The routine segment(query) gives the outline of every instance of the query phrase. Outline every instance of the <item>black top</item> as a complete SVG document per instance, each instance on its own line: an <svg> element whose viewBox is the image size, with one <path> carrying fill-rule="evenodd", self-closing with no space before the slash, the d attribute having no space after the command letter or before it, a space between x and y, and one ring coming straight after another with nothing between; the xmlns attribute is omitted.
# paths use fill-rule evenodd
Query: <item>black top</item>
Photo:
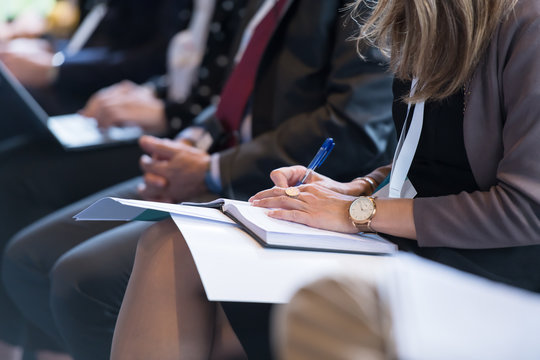
<svg viewBox="0 0 540 360"><path fill-rule="evenodd" d="M472 173L466 154L463 131L464 95L462 90L441 102L426 102L425 107L424 123L418 147L409 172L409 177L418 193L417 197L428 197L450 195L465 191L470 192L479 190ZM416 241L384 235L388 238L397 243L400 249L413 252L423 257L493 280L540 292L540 278L536 269L531 269L532 264L536 264L540 250L540 246L514 247L490 249L459 249L443 247L419 247ZM407 109L406 105L399 99L408 93L411 84L395 81L393 87L395 99L393 107L394 120L399 132L402 127ZM456 213L457 218L461 215Z"/></svg>
<svg viewBox="0 0 540 360"><path fill-rule="evenodd" d="M418 193L416 197L430 197L454 194L464 191L471 192L479 189L475 181L466 154L463 133L464 92L460 91L446 99L435 102L429 101L425 103L423 128L416 152L409 173L409 178ZM401 99L408 95L411 83L394 80L393 87L394 96L393 119L399 136L404 124L407 111L407 104ZM414 106L412 106L406 126L410 126Z"/></svg>
<svg viewBox="0 0 540 360"><path fill-rule="evenodd" d="M170 101L166 99L167 87L160 87L160 97L164 99L166 104L165 111L171 135L192 124L192 120L205 108L211 104L216 103L224 83L225 77L234 56L233 47L233 41L240 28L240 24L245 14L245 8L247 0L217 0L210 27L205 53L198 71L196 81L187 99L182 102Z"/></svg>

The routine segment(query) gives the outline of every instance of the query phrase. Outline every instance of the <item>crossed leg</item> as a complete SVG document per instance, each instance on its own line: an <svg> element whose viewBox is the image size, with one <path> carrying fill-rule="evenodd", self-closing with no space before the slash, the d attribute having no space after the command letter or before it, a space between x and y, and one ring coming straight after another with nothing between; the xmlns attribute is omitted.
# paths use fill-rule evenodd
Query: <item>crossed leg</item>
<svg viewBox="0 0 540 360"><path fill-rule="evenodd" d="M111 356L112 360L137 359L206 359L215 356L212 351L217 326L216 315L219 311L218 305L207 300L196 266L184 239L172 220L166 220L152 226L143 234L139 242L134 266L115 329ZM235 346L241 347L238 342Z"/></svg>

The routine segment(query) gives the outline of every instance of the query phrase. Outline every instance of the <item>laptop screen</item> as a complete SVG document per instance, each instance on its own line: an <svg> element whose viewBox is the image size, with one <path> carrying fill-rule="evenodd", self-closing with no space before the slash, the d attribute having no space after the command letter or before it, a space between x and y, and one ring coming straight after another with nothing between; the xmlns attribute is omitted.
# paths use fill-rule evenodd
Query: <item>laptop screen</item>
<svg viewBox="0 0 540 360"><path fill-rule="evenodd" d="M67 150L78 150L99 147L113 146L127 144L133 144L143 133L142 129L136 126L116 127L101 130L94 119L87 118L77 114L72 114L54 117L49 117L42 108L28 92L9 72L0 62L0 109L2 109L0 125L0 140L6 139L12 136L23 134L47 134L52 137Z"/></svg>
<svg viewBox="0 0 540 360"><path fill-rule="evenodd" d="M9 72L1 62L0 64L0 109L2 109L0 116L0 139L7 139L13 136L24 134L47 134L46 122L49 117L39 105L26 90Z"/></svg>

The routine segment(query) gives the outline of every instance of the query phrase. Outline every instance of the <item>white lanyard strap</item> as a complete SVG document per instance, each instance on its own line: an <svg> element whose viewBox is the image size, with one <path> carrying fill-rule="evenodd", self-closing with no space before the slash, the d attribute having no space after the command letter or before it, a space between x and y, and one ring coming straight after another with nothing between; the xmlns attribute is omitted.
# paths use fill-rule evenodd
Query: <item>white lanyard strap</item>
<svg viewBox="0 0 540 360"><path fill-rule="evenodd" d="M400 198L402 195L402 190L415 154L422 130L424 113L424 102L416 103L413 113L411 124L407 132L407 126L411 105L409 104L405 120L394 156L392 170L390 177L389 188L389 198ZM417 79L413 79L411 89L410 96L414 95L417 83Z"/></svg>

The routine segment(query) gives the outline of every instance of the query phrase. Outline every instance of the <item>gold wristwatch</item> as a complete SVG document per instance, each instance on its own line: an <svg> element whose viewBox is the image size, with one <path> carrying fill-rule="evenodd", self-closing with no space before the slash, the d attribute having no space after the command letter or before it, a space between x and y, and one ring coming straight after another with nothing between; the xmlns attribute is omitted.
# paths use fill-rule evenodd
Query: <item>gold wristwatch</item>
<svg viewBox="0 0 540 360"><path fill-rule="evenodd" d="M349 216L351 220L356 227L360 232L376 232L371 227L371 223L372 219L376 212L376 208L375 197L365 196L361 196L354 200L351 204L349 208Z"/></svg>

